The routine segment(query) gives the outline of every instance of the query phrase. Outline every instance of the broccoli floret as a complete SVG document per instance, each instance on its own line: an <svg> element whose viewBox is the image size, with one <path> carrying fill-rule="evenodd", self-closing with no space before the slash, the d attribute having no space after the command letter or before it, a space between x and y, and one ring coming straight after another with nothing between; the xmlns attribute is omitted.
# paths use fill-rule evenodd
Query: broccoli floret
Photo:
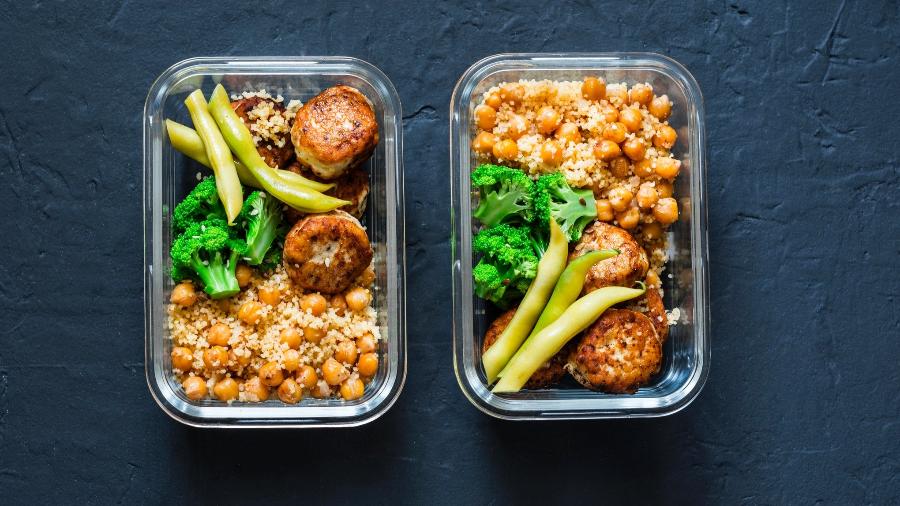
<svg viewBox="0 0 900 506"><path fill-rule="evenodd" d="M472 187L478 189L480 201L478 206L473 213L473 216L489 227L502 223L518 223L531 221L532 211L531 201L534 183L526 174L519 170L503 166L490 164L483 164L474 169L471 175Z"/></svg>
<svg viewBox="0 0 900 506"><path fill-rule="evenodd" d="M551 216L555 219L567 237L569 242L574 242L580 239L583 229L597 217L595 200L591 189L574 189L569 186L561 172L540 176L535 184L533 200L535 219L542 228L541 237L549 237L549 220Z"/></svg>
<svg viewBox="0 0 900 506"><path fill-rule="evenodd" d="M177 233L185 230L194 223L203 221L212 218L220 218L225 219L226 214L218 195L214 176L210 176L203 179L175 208L173 212L173 227Z"/></svg>
<svg viewBox="0 0 900 506"><path fill-rule="evenodd" d="M272 247L276 240L285 236L287 230L282 225L282 218L281 203L276 199L270 197L259 191L254 191L248 196L243 205L239 218L241 226L245 232L247 247L244 259L249 265L259 265L268 268L274 267L280 260L280 251L276 262L271 262L275 258L269 255L271 251L277 249Z"/></svg>
<svg viewBox="0 0 900 506"><path fill-rule="evenodd" d="M176 282L186 278L199 279L204 285L204 289L212 298L217 299L231 296L239 292L240 288L235 273L238 259L246 253L247 247L246 243L236 235L236 227L229 227L224 219L212 218L207 220L190 224L184 232L175 239L170 252L172 260L172 278Z"/></svg>
<svg viewBox="0 0 900 506"><path fill-rule="evenodd" d="M482 254L482 258L473 270L476 294L502 307L508 307L512 301L523 296L537 273L538 259L532 247L532 239L527 228L521 228L503 224L482 230L476 235L473 244L474 251Z"/></svg>

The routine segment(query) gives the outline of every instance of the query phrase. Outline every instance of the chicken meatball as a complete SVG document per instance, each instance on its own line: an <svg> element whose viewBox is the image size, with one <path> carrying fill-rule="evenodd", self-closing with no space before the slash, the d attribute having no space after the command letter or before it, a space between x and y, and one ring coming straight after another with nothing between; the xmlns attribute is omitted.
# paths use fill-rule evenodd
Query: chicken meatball
<svg viewBox="0 0 900 506"><path fill-rule="evenodd" d="M270 167L281 168L285 167L294 157L294 150L290 136L290 126L289 119L282 104L273 100L255 96L232 101L231 106L251 132L259 154Z"/></svg>
<svg viewBox="0 0 900 506"><path fill-rule="evenodd" d="M668 334L668 320L662 298L657 288L648 288L643 296L625 303L624 307L643 314L649 318L653 324L661 344L665 344Z"/></svg>
<svg viewBox="0 0 900 506"><path fill-rule="evenodd" d="M364 213L370 188L368 173L360 167L349 171L336 180L330 181L336 185L323 193L352 203L338 208L360 219ZM300 163L296 161L286 169L310 179L321 182L324 181ZM292 215L295 219L301 215L291 208Z"/></svg>
<svg viewBox="0 0 900 506"><path fill-rule="evenodd" d="M549 387L557 383L564 377L565 373L564 365L566 361L567 352L565 349L544 364L541 368L534 372L524 386L527 389L537 389ZM490 325L484 337L482 353L486 352L496 341L511 321L515 313L516 307L505 312Z"/></svg>
<svg viewBox="0 0 900 506"><path fill-rule="evenodd" d="M286 236L283 254L283 262L290 277L295 284L305 290L331 294L341 293L351 286L354 280L362 274L372 261L373 251L365 231L357 220L345 212L337 211L332 213L311 215L297 222Z"/></svg>
<svg viewBox="0 0 900 506"><path fill-rule="evenodd" d="M661 345L652 322L643 314L627 309L609 309L593 324L587 329L569 354L565 368L575 380L587 388L614 393L633 393L641 386L648 383L652 375L659 371L662 361L662 352Z"/></svg>
<svg viewBox="0 0 900 506"><path fill-rule="evenodd" d="M623 286L630 287L638 280L643 279L649 267L649 260L645 251L627 231L618 227L598 221L585 230L569 257L570 261L590 251L604 249L617 249L621 252L616 256L599 262L590 269L586 277L584 288L585 293L607 286Z"/></svg>
<svg viewBox="0 0 900 506"><path fill-rule="evenodd" d="M366 160L372 153L379 139L378 126L373 108L368 99L360 92L354 88L342 85L329 88L310 100L297 111L291 131L291 135L296 155L299 160L321 178L327 180L337 179L348 170Z"/></svg>

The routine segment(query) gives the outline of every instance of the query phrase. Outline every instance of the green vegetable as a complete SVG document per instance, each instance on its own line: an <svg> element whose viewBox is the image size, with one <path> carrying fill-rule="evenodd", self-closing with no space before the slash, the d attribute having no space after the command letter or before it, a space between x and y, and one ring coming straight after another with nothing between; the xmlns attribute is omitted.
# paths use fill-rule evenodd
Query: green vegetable
<svg viewBox="0 0 900 506"><path fill-rule="evenodd" d="M498 165L488 164L483 164L474 169L471 175L472 186L479 190L479 206L473 211L473 216L489 227L502 223L528 223L532 218L532 196L534 183L525 173L520 170Z"/></svg>
<svg viewBox="0 0 900 506"><path fill-rule="evenodd" d="M247 250L243 258L250 265L260 265L266 262L267 256L277 238L282 237L286 231L282 225L282 217L281 204L276 199L266 196L263 192L255 191L246 198L240 217L240 223L246 235Z"/></svg>
<svg viewBox="0 0 900 506"><path fill-rule="evenodd" d="M504 374L492 391L496 393L515 392L521 389L534 372L562 349L566 343L594 322L607 309L615 304L638 297L646 291L643 283L640 289L620 287L606 287L593 291L577 300L554 321L522 346L509 362Z"/></svg>
<svg viewBox="0 0 900 506"><path fill-rule="evenodd" d="M550 234L550 242L546 252L540 260L537 270L537 274L527 291L510 323L495 342L482 356L482 360L489 384L493 383L502 369L527 337L545 306L555 285L566 265L568 246L565 235L554 220L549 222Z"/></svg>
<svg viewBox="0 0 900 506"><path fill-rule="evenodd" d="M483 230L477 234L473 242L473 249L483 255L473 270L476 295L503 307L508 307L510 302L523 296L526 292L537 273L539 259L532 248L528 229L501 224Z"/></svg>
<svg viewBox="0 0 900 506"><path fill-rule="evenodd" d="M207 167L211 167L204 148L202 141L196 131L186 126L167 119L166 126L170 142L177 151ZM334 184L315 181L304 177L288 170L275 169L276 174L287 184L296 184L306 186L314 190L322 192L329 190ZM244 185L256 188L263 188L249 170L240 161L235 160L235 166L239 179Z"/></svg>
<svg viewBox="0 0 900 506"><path fill-rule="evenodd" d="M570 187L561 173L554 173L539 177L535 184L534 199L534 212L536 222L542 224L547 223L551 215L560 226L570 242L574 242L580 239L582 232L587 225L597 217L595 200L591 189L574 189Z"/></svg>
<svg viewBox="0 0 900 506"><path fill-rule="evenodd" d="M288 183L279 177L276 170L267 165L257 151L250 132L231 107L227 94L221 85L217 85L211 97L209 111L216 122L227 144L236 157L240 160L268 194L301 212L310 213L321 213L330 211L351 203L350 202L325 195L302 185Z"/></svg>
<svg viewBox="0 0 900 506"><path fill-rule="evenodd" d="M213 218L226 219L226 214L218 195L216 181L214 176L208 176L201 181L175 208L173 212L173 228L177 233L186 230L191 224Z"/></svg>
<svg viewBox="0 0 900 506"><path fill-rule="evenodd" d="M215 299L229 297L239 292L240 288L235 273L239 258L245 254L247 247L246 243L237 236L239 230L235 227L230 227L224 219L213 218L198 222L194 222L180 235L175 240L169 252L173 262L172 277L175 282L189 278L198 279L203 283L205 292Z"/></svg>
<svg viewBox="0 0 900 506"><path fill-rule="evenodd" d="M222 134L216 126L215 122L208 112L208 106L201 90L196 90L187 97L185 102L195 127L203 143L207 157L215 174L218 193L226 213L228 224L232 224L240 212L243 201L242 189L231 154Z"/></svg>

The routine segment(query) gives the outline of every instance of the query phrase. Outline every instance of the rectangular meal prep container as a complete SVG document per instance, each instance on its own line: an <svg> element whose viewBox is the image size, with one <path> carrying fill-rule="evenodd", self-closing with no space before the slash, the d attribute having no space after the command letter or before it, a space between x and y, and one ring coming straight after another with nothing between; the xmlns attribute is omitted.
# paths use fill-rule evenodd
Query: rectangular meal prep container
<svg viewBox="0 0 900 506"><path fill-rule="evenodd" d="M389 79L378 69L365 61L346 57L231 57L223 58L196 58L183 61L166 70L152 85L145 105L144 116L145 355L145 372L151 394L163 410L173 418L188 425L211 427L293 427L358 426L379 417L395 402L403 386L406 372L405 259L402 151L402 113L398 94ZM305 101L332 85L345 84L359 89L372 102L379 125L381 139L366 166L370 180L370 193L363 221L373 246L376 278L372 295L382 337L380 344L380 369L362 398L355 401L304 399L297 405L284 405L275 398L263 403L233 402L230 406L210 399L197 402L187 399L171 372L171 341L167 327L166 307L173 284L169 272L169 250L173 239L170 222L172 209L197 182L196 174L211 172L173 150L163 126L166 118L191 125L184 101L188 93L200 87L207 96L220 81L230 94L265 88L271 95Z"/></svg>
<svg viewBox="0 0 900 506"><path fill-rule="evenodd" d="M710 360L707 264L707 218L705 194L705 130L702 97L697 83L685 68L670 58L650 53L558 53L554 54L503 54L491 56L476 63L463 74L455 87L450 104L450 158L452 215L453 339L453 357L456 376L463 393L478 409L497 418L522 420L589 419L663 416L684 408L698 395L706 380ZM669 122L678 133L678 141L673 151L683 164L674 188L682 216L669 230L669 261L662 277L666 308L680 312L677 325L670 327L670 335L664 348L665 359L660 372L651 383L633 395L610 395L575 387L564 387L496 395L489 391L480 360L482 337L497 311L487 302L474 295L472 277L473 260L472 239L479 223L472 218L473 200L469 175L475 163L470 143L474 134L472 114L486 90L504 81L531 80L580 80L590 75L603 77L609 83L650 82L656 94L667 94L674 103Z"/></svg>

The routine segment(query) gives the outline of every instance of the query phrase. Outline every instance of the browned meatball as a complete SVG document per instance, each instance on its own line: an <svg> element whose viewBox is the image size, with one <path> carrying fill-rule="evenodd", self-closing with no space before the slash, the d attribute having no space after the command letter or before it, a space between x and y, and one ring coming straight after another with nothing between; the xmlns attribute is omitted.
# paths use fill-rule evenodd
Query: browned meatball
<svg viewBox="0 0 900 506"><path fill-rule="evenodd" d="M627 231L618 227L598 221L585 230L569 257L570 261L590 251L604 249L616 249L620 251L619 255L599 262L592 267L587 274L584 289L585 293L607 286L623 286L630 287L636 281L644 278L649 267L649 260L645 251Z"/></svg>
<svg viewBox="0 0 900 506"><path fill-rule="evenodd" d="M527 389L537 389L549 387L557 383L564 377L565 373L564 365L566 361L567 352L565 349L544 364L541 368L534 372L524 386ZM482 348L482 353L486 352L496 341L511 321L515 313L516 307L505 312L492 323L485 334Z"/></svg>
<svg viewBox="0 0 900 506"><path fill-rule="evenodd" d="M662 298L658 289L649 287L643 296L625 303L626 308L643 314L649 318L653 324L659 338L661 344L665 344L668 334L668 320Z"/></svg>
<svg viewBox="0 0 900 506"><path fill-rule="evenodd" d="M368 99L360 92L354 88L342 85L329 88L310 100L297 111L291 131L291 135L297 157L304 165L309 166L316 175L325 180L334 180L369 157L372 153L379 139L378 126L373 108Z"/></svg>
<svg viewBox="0 0 900 506"><path fill-rule="evenodd" d="M357 220L345 212L338 211L333 213L311 215L297 222L286 236L283 254L283 262L292 281L305 290L331 294L340 293L350 287L353 282L371 263L373 252L366 233Z"/></svg>
<svg viewBox="0 0 900 506"><path fill-rule="evenodd" d="M662 361L661 345L651 320L640 313L625 309L609 309L593 324L587 329L569 354L565 368L574 379L587 388L614 393L633 393L641 386L647 384L652 375L659 371Z"/></svg>
<svg viewBox="0 0 900 506"><path fill-rule="evenodd" d="M290 128L289 119L282 104L271 100L259 97L248 97L231 102L231 106L251 132L259 153L269 166L277 168L284 168L294 158L294 151L290 135Z"/></svg>
<svg viewBox="0 0 900 506"><path fill-rule="evenodd" d="M336 185L323 193L352 203L339 208L341 210L347 212L357 218L361 218L364 213L370 188L368 173L361 168L352 169L332 182ZM303 165L296 161L286 169L316 181L324 181ZM290 209L295 220L301 215L294 210Z"/></svg>

